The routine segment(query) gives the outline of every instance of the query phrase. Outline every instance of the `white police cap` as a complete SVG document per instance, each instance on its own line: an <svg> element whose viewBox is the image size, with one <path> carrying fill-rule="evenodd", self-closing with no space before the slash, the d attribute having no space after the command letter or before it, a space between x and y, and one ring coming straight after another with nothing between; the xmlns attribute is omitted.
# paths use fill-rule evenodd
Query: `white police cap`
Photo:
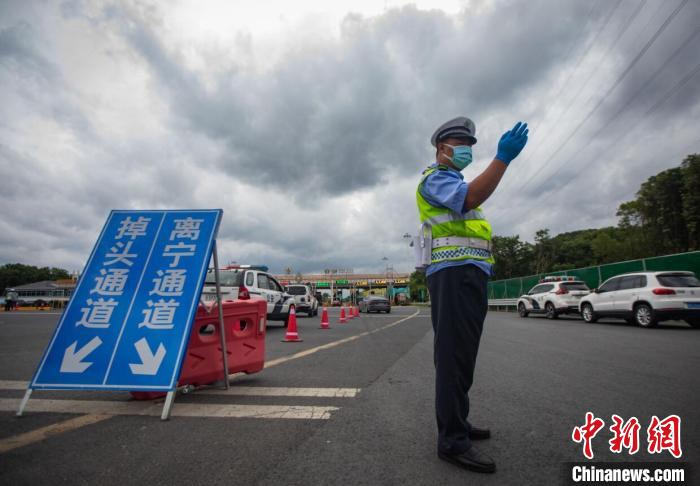
<svg viewBox="0 0 700 486"><path fill-rule="evenodd" d="M476 144L477 140L475 136L475 125L473 121L466 117L457 117L442 124L433 134L431 138L431 144L436 147L438 142L442 139L451 137L456 138L466 138L471 139L472 144Z"/></svg>

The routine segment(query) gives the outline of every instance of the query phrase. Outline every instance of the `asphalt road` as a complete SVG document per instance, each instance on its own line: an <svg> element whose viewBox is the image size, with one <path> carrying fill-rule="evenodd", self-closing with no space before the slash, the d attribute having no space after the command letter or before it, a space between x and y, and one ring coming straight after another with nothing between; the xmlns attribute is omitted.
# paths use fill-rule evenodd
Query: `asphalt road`
<svg viewBox="0 0 700 486"><path fill-rule="evenodd" d="M472 423L491 428L494 437L478 445L498 462L495 475L478 475L437 460L433 403L432 330L427 308L395 307L391 314L363 316L346 324L337 324L338 309L331 310L331 330L318 330L319 318L298 318L302 343L282 343L283 327L269 327L266 341L268 362L306 350L318 351L281 362L254 375L235 377L231 392L194 393L177 397L171 421L161 422L157 416L142 413L144 402L133 401L125 392L35 391L27 415L17 419L11 409L23 395L22 384L29 380L57 322L58 315L0 313L0 406L0 484L305 484L562 484L564 462L583 460L581 445L570 440L573 427L582 424L587 410L609 423L611 414L639 418L644 432L651 416L679 415L682 419L682 462L696 462L700 456L700 333L679 322L649 330L610 320L590 325L576 319L518 318L515 314L490 313L485 325L472 394ZM612 454L607 447L608 433L593 440L595 461L672 461L670 454L648 455L642 434L642 450L634 456ZM246 417L216 416L237 406L248 411L273 406L292 411L283 418L263 412ZM57 412L32 411L32 402L58 407L67 400L77 400L76 409ZM295 413L310 409L325 411L315 418L303 418ZM86 417L97 417L94 422L74 424ZM341 343L318 350L320 346L346 339ZM202 410L214 411L210 416L198 416ZM86 413L81 407L96 407Z"/></svg>

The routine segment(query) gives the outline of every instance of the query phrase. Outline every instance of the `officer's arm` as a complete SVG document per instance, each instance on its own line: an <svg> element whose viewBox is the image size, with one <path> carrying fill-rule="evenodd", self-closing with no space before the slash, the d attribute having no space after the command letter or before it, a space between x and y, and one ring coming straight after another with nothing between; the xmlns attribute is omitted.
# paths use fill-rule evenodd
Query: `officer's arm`
<svg viewBox="0 0 700 486"><path fill-rule="evenodd" d="M496 188L511 161L517 157L527 143L529 130L526 123L518 122L512 129L504 133L498 143L498 150L496 156L487 169L470 183L468 192L464 202L463 210L467 211L477 207L489 198Z"/></svg>
<svg viewBox="0 0 700 486"><path fill-rule="evenodd" d="M465 198L463 209L464 212L468 211L477 207L487 200L497 187L507 167L505 163L498 159L494 159L488 167L478 176L469 183L467 194Z"/></svg>

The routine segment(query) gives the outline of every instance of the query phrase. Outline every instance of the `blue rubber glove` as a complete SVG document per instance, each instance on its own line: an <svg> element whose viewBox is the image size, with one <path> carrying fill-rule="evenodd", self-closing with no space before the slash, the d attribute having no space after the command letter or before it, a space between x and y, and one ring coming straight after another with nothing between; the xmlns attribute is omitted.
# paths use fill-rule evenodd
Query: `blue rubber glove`
<svg viewBox="0 0 700 486"><path fill-rule="evenodd" d="M502 161L507 165L518 156L527 143L529 131L527 127L527 123L518 122L513 128L503 134L498 144L497 154L496 154L495 158Z"/></svg>

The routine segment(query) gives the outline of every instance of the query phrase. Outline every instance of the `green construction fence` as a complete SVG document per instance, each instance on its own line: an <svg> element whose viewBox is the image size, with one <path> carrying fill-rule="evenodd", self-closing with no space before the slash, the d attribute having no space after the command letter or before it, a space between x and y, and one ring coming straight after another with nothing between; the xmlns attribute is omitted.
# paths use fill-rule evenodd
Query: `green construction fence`
<svg viewBox="0 0 700 486"><path fill-rule="evenodd" d="M591 288L599 287L601 283L611 277L625 273L643 271L676 271L681 270L694 272L696 276L700 276L700 251L691 252L632 260L570 270L544 273L523 277L492 281L488 285L488 299L502 299L517 298L528 291L546 276L571 276L579 278Z"/></svg>

